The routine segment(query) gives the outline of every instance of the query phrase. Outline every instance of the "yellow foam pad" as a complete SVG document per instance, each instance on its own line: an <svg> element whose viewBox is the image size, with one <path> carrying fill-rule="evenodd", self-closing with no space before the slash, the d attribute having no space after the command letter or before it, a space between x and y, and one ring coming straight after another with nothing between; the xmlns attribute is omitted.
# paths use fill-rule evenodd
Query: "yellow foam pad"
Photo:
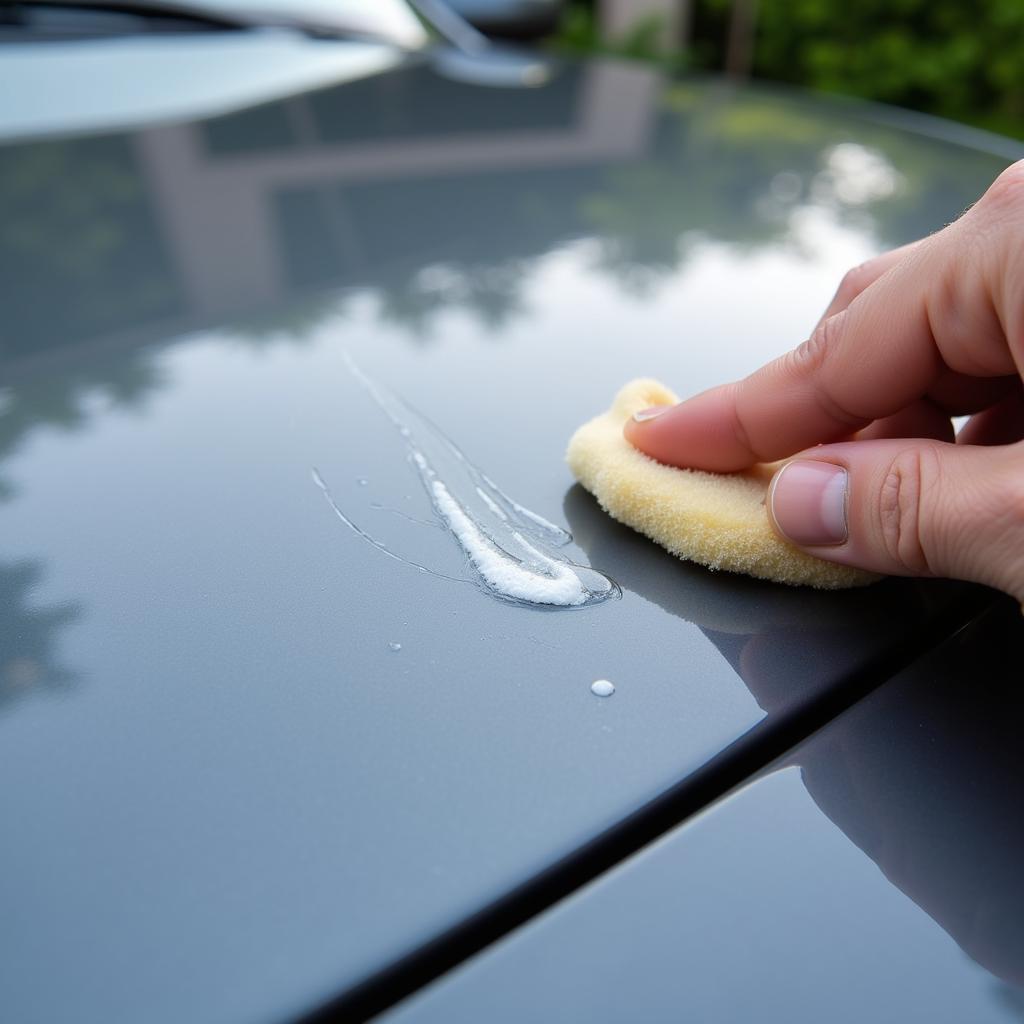
<svg viewBox="0 0 1024 1024"><path fill-rule="evenodd" d="M673 554L716 570L721 569L788 584L834 589L865 585L879 578L875 574L817 559L783 541L772 529L765 506L769 482L778 464L756 466L742 473L720 474L672 467L659 463L637 450L623 437L623 426L634 412L656 405L675 404L679 398L655 380L636 380L621 389L609 410L580 427L570 441L567 460L576 478L612 517L651 538Z"/></svg>

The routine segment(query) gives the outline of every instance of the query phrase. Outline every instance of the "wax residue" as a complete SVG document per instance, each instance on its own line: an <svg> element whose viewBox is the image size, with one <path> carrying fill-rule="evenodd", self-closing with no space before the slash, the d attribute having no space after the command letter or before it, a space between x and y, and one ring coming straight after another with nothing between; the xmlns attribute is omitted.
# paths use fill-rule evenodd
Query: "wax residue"
<svg viewBox="0 0 1024 1024"><path fill-rule="evenodd" d="M592 693L596 696L604 698L610 697L615 691L615 687L613 683L606 679L598 679L593 682L590 688Z"/></svg>
<svg viewBox="0 0 1024 1024"><path fill-rule="evenodd" d="M340 520L383 554L449 580L475 583L493 596L514 603L536 606L579 608L621 595L621 589L608 576L575 562L556 549L572 543L570 533L511 498L467 458L464 452L428 419L379 386L348 360L349 370L390 421L402 439L411 464L423 484L438 523L449 532L466 557L467 579L457 578L411 560L386 547L340 509L320 474L314 468L313 479Z"/></svg>
<svg viewBox="0 0 1024 1024"><path fill-rule="evenodd" d="M498 546L452 496L445 484L437 478L421 454L414 452L414 460L426 478L435 508L467 556L486 587L502 596L531 603L572 606L586 603L590 593L572 564L545 555L513 529L510 536L522 557L517 558ZM507 516L499 510L500 521L507 523Z"/></svg>

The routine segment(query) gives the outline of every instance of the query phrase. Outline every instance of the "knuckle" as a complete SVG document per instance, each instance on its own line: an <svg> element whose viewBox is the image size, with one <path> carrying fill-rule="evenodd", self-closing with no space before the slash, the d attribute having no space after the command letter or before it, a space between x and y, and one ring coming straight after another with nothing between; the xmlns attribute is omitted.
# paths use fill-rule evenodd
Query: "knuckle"
<svg viewBox="0 0 1024 1024"><path fill-rule="evenodd" d="M869 260L852 268L846 272L841 280L837 294L838 298L847 304L863 292L874 280L876 276L875 265L875 260Z"/></svg>
<svg viewBox="0 0 1024 1024"><path fill-rule="evenodd" d="M830 317L817 326L808 339L789 354L790 369L795 370L799 376L816 375L820 372L838 343L846 318L845 310Z"/></svg>
<svg viewBox="0 0 1024 1024"><path fill-rule="evenodd" d="M829 365L840 346L848 313L844 310L820 323L807 340L783 358L783 374L789 382L812 381L815 401L825 416L843 430L852 431L865 425L867 419L860 413L850 408L842 401L835 397L835 388L830 385L830 378L837 377L837 367Z"/></svg>
<svg viewBox="0 0 1024 1024"><path fill-rule="evenodd" d="M740 449L747 452L757 453L757 449L753 445L753 440L750 432L747 428L743 415L741 403L734 399L730 404L732 411L732 427L733 435ZM738 389L735 384L732 389L733 396L737 394Z"/></svg>
<svg viewBox="0 0 1024 1024"><path fill-rule="evenodd" d="M878 493L877 512L877 532L885 553L893 563L908 573L916 575L932 575L923 511L927 493L934 485L937 468L928 449L907 449L897 454L887 468Z"/></svg>

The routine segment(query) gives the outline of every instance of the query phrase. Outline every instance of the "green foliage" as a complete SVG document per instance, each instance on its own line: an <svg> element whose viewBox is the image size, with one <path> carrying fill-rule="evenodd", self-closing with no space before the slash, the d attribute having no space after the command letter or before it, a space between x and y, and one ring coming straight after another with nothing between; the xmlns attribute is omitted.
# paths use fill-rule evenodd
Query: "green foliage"
<svg viewBox="0 0 1024 1024"><path fill-rule="evenodd" d="M755 73L761 76L884 101L982 125L1024 136L1024 5L1018 0L869 0L851 4L827 0L762 0L755 52Z"/></svg>
<svg viewBox="0 0 1024 1024"><path fill-rule="evenodd" d="M958 120L1024 139L1024 2L1017 0L867 0L760 0L757 6L754 76L890 103ZM692 67L717 72L724 68L726 40L733 0L694 0L693 32L686 62ZM684 55L649 54L642 46L601 44L592 4L580 0L569 8L555 44L577 52L610 52L680 65Z"/></svg>
<svg viewBox="0 0 1024 1024"><path fill-rule="evenodd" d="M673 70L682 70L689 66L688 55L679 50L666 49L662 41L663 19L655 14L639 18L622 37L614 40L603 39L593 7L585 2L568 5L563 15L559 30L552 41L553 47L561 52L593 55L598 54L652 62Z"/></svg>

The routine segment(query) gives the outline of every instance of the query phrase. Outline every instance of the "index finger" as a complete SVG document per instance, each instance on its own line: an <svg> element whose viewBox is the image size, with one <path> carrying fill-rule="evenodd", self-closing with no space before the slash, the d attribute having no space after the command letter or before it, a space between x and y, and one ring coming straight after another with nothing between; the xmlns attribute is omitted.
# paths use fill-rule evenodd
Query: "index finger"
<svg viewBox="0 0 1024 1024"><path fill-rule="evenodd" d="M1015 368L992 299L991 279L1000 272L990 244L979 245L988 212L979 202L968 215L910 251L850 303L849 307L821 322L808 341L743 380L708 391L650 418L641 413L625 427L626 438L651 457L672 465L726 472L785 457L815 445L839 440L879 419L894 414L925 394L946 368L980 377L1010 374Z"/></svg>
<svg viewBox="0 0 1024 1024"><path fill-rule="evenodd" d="M866 261L853 268L844 275L836 292L818 322L818 326L835 314L847 308L853 300L890 269L902 261L908 254L921 245L924 239L915 241L885 252Z"/></svg>

